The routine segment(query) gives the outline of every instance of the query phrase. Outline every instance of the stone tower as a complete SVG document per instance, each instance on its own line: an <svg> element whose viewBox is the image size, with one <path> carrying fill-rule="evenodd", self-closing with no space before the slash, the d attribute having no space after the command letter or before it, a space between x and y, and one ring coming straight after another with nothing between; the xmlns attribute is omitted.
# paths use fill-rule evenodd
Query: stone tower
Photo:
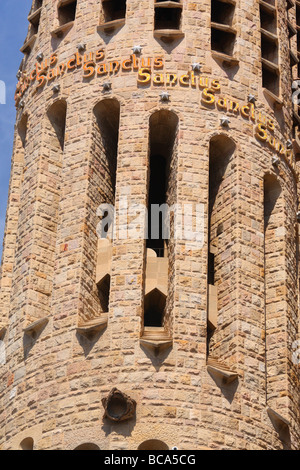
<svg viewBox="0 0 300 470"><path fill-rule="evenodd" d="M219 449L299 449L299 358L300 354L298 280L299 227L297 159L300 154L298 88L300 6L295 0L148 0L34 0L28 19L28 35L21 50L25 54L18 73L16 96L17 115L2 265L0 335L0 449L98 449L102 450Z"/></svg>

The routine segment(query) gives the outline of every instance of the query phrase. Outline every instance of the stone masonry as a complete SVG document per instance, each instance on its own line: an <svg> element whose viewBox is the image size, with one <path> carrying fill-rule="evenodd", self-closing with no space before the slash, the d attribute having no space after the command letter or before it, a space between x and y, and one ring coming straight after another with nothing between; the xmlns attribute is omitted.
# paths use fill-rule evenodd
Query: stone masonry
<svg viewBox="0 0 300 470"><path fill-rule="evenodd" d="M297 22L300 16L298 1L260 0L181 0L177 2L88 0L34 0L29 16L28 35L24 43L16 95L16 125L1 274L0 309L0 449L69 450L94 447L104 450L172 449L175 445L181 450L275 450L300 448L299 377L299 227L298 206L300 143L298 134L299 108L292 100L292 85L298 79ZM157 257L142 236L134 238L132 222L138 218L142 234L147 220L140 211L128 215L131 224L125 237L119 232L111 242L99 240L100 206L105 203L118 208L115 227L121 227L125 200L128 207L147 207L151 173L150 160L159 154L166 160L165 203L201 209L203 232L197 243L176 235L176 217L171 215L171 238L165 244L163 258ZM161 324L150 323L152 313L162 312Z"/></svg>

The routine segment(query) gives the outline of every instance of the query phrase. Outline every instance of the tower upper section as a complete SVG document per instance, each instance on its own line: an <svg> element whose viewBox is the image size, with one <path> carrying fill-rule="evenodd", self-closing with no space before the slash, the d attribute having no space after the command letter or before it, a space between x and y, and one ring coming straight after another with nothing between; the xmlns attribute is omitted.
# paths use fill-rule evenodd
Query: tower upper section
<svg viewBox="0 0 300 470"><path fill-rule="evenodd" d="M0 322L1 366L0 411L4 424L0 443L6 449L29 445L42 449L94 447L105 449L166 449L175 446L181 449L275 449L299 447L299 318L298 309L299 263L298 160L300 153L298 91L300 7L298 1L250 0L139 1L135 0L34 0L28 19L28 34L21 49L24 55L18 74L16 96L17 119L2 266Z"/></svg>

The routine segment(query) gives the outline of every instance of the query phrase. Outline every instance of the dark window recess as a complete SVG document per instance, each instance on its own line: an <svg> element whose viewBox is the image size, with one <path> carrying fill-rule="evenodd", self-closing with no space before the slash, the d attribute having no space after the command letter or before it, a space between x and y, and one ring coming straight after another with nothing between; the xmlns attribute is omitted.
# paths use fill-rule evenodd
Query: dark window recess
<svg viewBox="0 0 300 470"><path fill-rule="evenodd" d="M277 45L274 41L270 40L262 35L261 42L261 50L262 58L263 58L275 64L278 64L278 49Z"/></svg>
<svg viewBox="0 0 300 470"><path fill-rule="evenodd" d="M228 55L232 55L233 53L235 42L236 35L234 33L222 31L214 28L212 28L211 33L211 44L212 50Z"/></svg>
<svg viewBox="0 0 300 470"><path fill-rule="evenodd" d="M144 309L144 327L163 327L164 312L166 305L166 297L157 289L155 289L145 296Z"/></svg>
<svg viewBox="0 0 300 470"><path fill-rule="evenodd" d="M161 205L166 203L166 162L164 157L157 155L150 155L150 180L148 209L148 233L147 248L153 249L159 258L164 256L164 232L163 234L164 221L163 212L159 212L159 219L152 217L152 205ZM152 237L155 232L156 236ZM159 224L159 227L155 226Z"/></svg>
<svg viewBox="0 0 300 470"><path fill-rule="evenodd" d="M208 284L213 285L215 284L215 256L213 253L209 252L208 255Z"/></svg>
<svg viewBox="0 0 300 470"><path fill-rule="evenodd" d="M77 0L76 0L60 6L58 10L59 22L60 26L64 26L63 25L68 23L74 21L76 16Z"/></svg>
<svg viewBox="0 0 300 470"><path fill-rule="evenodd" d="M67 111L66 102L62 100L63 101L58 101L53 104L47 113L48 117L53 129L56 137L62 151L64 148L65 135L66 119L66 113ZM51 142L54 142L53 138Z"/></svg>
<svg viewBox="0 0 300 470"><path fill-rule="evenodd" d="M297 50L300 51L300 33L298 34L297 35Z"/></svg>
<svg viewBox="0 0 300 470"><path fill-rule="evenodd" d="M271 12L265 10L261 5L260 8L260 16L261 28L273 34L277 34L277 22L276 13L269 13Z"/></svg>
<svg viewBox="0 0 300 470"><path fill-rule="evenodd" d="M109 310L109 305L110 285L110 275L107 274L100 282L97 287L98 289L98 295L100 303L101 311L106 314Z"/></svg>
<svg viewBox="0 0 300 470"><path fill-rule="evenodd" d="M300 7L297 3L296 5L296 22L299 27L300 24Z"/></svg>
<svg viewBox="0 0 300 470"><path fill-rule="evenodd" d="M226 25L232 25L233 18L235 10L235 5L233 5L229 3L225 3L221 1L217 0L212 0L211 7L211 20L212 22Z"/></svg>
<svg viewBox="0 0 300 470"><path fill-rule="evenodd" d="M176 30L180 30L181 24L181 8L155 8L155 30L162 30L167 29Z"/></svg>
<svg viewBox="0 0 300 470"><path fill-rule="evenodd" d="M275 9L273 10L262 4L260 6L260 21L262 30L261 33L261 47L262 69L262 77L263 87L275 95L279 95L280 91L280 80L278 68L278 62L279 56L278 52L277 29L277 17ZM267 1L269 5L273 6L276 4L272 1Z"/></svg>
<svg viewBox="0 0 300 470"><path fill-rule="evenodd" d="M31 450L31 452L34 448L34 442L32 438L30 437L23 439L21 443L20 444L20 450Z"/></svg>
<svg viewBox="0 0 300 470"><path fill-rule="evenodd" d="M37 34L39 29L40 21L40 15L37 16L31 20L30 32L30 36Z"/></svg>
<svg viewBox="0 0 300 470"><path fill-rule="evenodd" d="M271 70L263 65L262 68L263 88L265 88L272 92L273 94L278 95L279 95L279 76L276 72Z"/></svg>
<svg viewBox="0 0 300 470"><path fill-rule="evenodd" d="M108 22L120 19L124 19L126 16L126 0L103 0L102 3L103 7L104 19L105 22Z"/></svg>

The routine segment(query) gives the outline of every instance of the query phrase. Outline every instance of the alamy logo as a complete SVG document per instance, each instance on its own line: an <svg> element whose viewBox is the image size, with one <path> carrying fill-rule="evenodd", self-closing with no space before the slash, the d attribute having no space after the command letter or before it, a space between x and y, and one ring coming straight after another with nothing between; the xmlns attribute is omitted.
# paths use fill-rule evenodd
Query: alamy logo
<svg viewBox="0 0 300 470"><path fill-rule="evenodd" d="M152 204L149 208L142 204L133 203L129 203L126 195L120 198L117 208L109 204L102 204L98 207L97 216L101 218L101 222L97 225L97 234L100 239L108 238L112 240L121 240L132 239L136 240L145 239L157 240L162 239L167 240L171 238L172 231L172 238L186 242L190 249L201 249L204 244L204 205L191 203L177 204L170 206L167 204ZM149 211L151 216L149 220Z"/></svg>
<svg viewBox="0 0 300 470"><path fill-rule="evenodd" d="M5 82L0 80L0 104L1 104L5 105L6 103L6 87Z"/></svg>

